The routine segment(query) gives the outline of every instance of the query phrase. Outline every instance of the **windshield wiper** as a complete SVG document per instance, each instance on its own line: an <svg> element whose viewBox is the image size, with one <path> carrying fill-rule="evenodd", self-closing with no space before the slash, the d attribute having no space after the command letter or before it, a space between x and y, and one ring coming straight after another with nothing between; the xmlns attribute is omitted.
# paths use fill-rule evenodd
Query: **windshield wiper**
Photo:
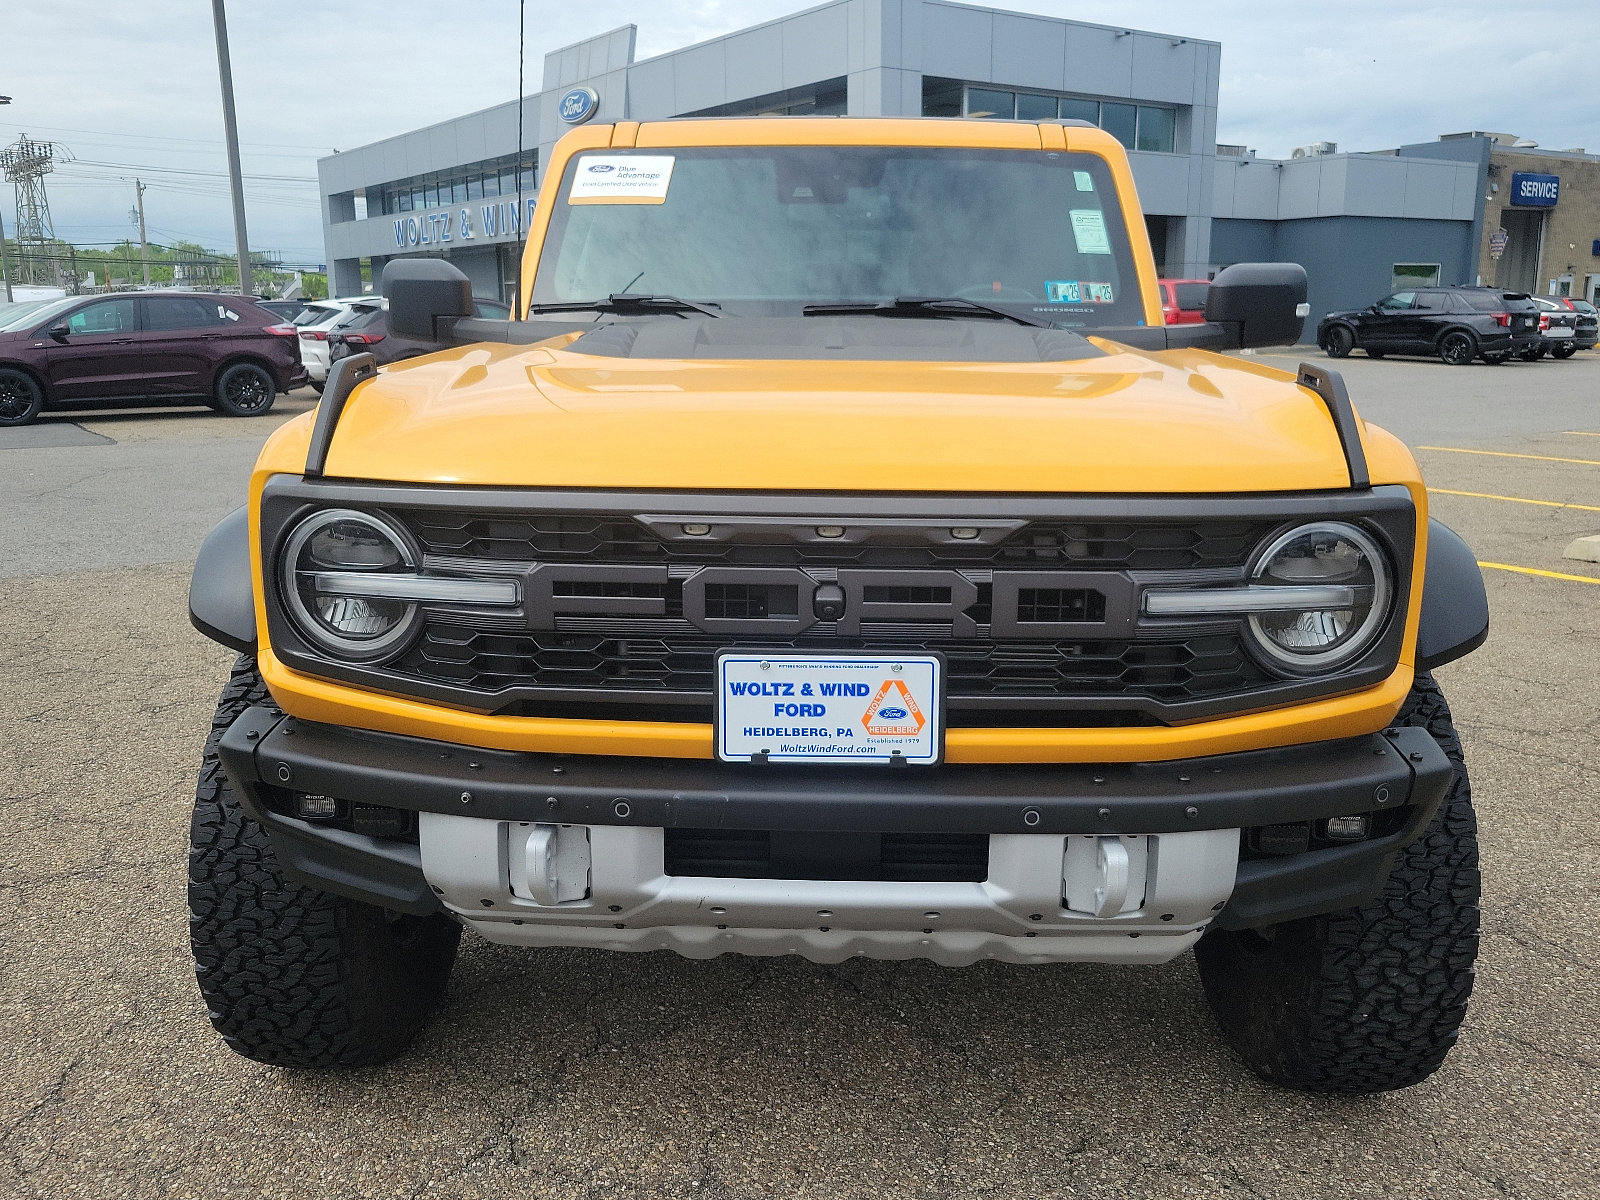
<svg viewBox="0 0 1600 1200"><path fill-rule="evenodd" d="M830 315L881 315L895 317L925 317L944 319L954 315L965 316L985 316L1013 321L1028 326L1050 328L1053 322L1016 313L1000 307L961 297L903 296L884 302L854 301L808 304L801 310L805 316Z"/></svg>
<svg viewBox="0 0 1600 1200"><path fill-rule="evenodd" d="M537 304L529 305L529 314L592 311L626 314L652 312L679 312L692 311L711 317L721 317L714 303L701 303L668 295L625 293L612 294L600 300Z"/></svg>

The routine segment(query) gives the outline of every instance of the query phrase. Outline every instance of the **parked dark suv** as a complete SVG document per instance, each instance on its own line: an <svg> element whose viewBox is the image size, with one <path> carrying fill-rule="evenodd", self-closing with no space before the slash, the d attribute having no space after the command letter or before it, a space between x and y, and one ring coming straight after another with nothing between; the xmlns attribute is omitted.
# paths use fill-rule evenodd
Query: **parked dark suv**
<svg viewBox="0 0 1600 1200"><path fill-rule="evenodd" d="M1448 365L1465 365L1478 358L1491 365L1504 362L1514 354L1536 354L1541 346L1538 309L1529 295L1490 288L1432 287L1398 292L1365 309L1327 313L1318 326L1317 343L1330 357L1342 358L1358 347L1375 359L1392 354L1436 355Z"/></svg>
<svg viewBox="0 0 1600 1200"><path fill-rule="evenodd" d="M379 366L444 349L441 343L395 334L388 325L386 303L380 296L367 301L358 302L326 332L330 363L356 353L371 353ZM510 307L497 301L473 297L473 317L497 320L509 319Z"/></svg>
<svg viewBox="0 0 1600 1200"><path fill-rule="evenodd" d="M197 293L161 292L66 298L0 321L0 427L28 424L45 408L204 402L228 416L256 415L270 409L277 394L307 382L294 327L247 298Z"/></svg>

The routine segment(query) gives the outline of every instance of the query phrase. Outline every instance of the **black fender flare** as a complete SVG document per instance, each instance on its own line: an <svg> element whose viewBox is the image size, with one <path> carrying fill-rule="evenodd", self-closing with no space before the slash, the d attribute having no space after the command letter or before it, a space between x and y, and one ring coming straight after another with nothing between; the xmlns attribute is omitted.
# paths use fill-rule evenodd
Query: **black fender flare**
<svg viewBox="0 0 1600 1200"><path fill-rule="evenodd" d="M1484 643L1488 635L1489 615L1485 584L1474 553L1460 536L1438 520L1430 517L1421 615L1416 654L1418 670L1428 671L1472 652Z"/></svg>
<svg viewBox="0 0 1600 1200"><path fill-rule="evenodd" d="M200 633L223 645L246 654L257 652L257 635L247 507L240 507L221 520L205 538L195 563L189 594L189 620Z"/></svg>

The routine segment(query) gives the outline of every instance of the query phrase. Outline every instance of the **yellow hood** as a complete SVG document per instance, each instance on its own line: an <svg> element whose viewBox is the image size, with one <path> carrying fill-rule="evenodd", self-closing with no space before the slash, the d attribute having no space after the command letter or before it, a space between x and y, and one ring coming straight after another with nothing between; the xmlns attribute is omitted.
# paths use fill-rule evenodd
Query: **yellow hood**
<svg viewBox="0 0 1600 1200"><path fill-rule="evenodd" d="M1063 362L1004 363L741 360L668 361L602 357L551 347L474 346L396 364L356 390L340 422L327 463L328 476L444 484L637 489L1129 493L1292 491L1349 486L1336 428L1322 402L1285 372L1204 352L1135 353L1105 342L1106 356Z"/></svg>

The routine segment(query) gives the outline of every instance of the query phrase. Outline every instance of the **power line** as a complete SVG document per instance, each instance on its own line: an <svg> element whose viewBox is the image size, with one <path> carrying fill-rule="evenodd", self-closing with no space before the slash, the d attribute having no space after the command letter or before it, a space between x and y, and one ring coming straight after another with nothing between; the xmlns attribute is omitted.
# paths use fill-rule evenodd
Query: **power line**
<svg viewBox="0 0 1600 1200"><path fill-rule="evenodd" d="M168 141L213 146L221 146L225 144L221 139L203 139L161 135L138 134L99 130L88 130L65 127L53 127L29 124L28 128L36 128L51 132L68 132L118 140ZM241 143L241 147L246 146L305 150L310 152L325 153L331 152L331 147L324 145L315 146L299 144L264 143ZM0 122L0 128L22 129L24 127L12 123Z"/></svg>

